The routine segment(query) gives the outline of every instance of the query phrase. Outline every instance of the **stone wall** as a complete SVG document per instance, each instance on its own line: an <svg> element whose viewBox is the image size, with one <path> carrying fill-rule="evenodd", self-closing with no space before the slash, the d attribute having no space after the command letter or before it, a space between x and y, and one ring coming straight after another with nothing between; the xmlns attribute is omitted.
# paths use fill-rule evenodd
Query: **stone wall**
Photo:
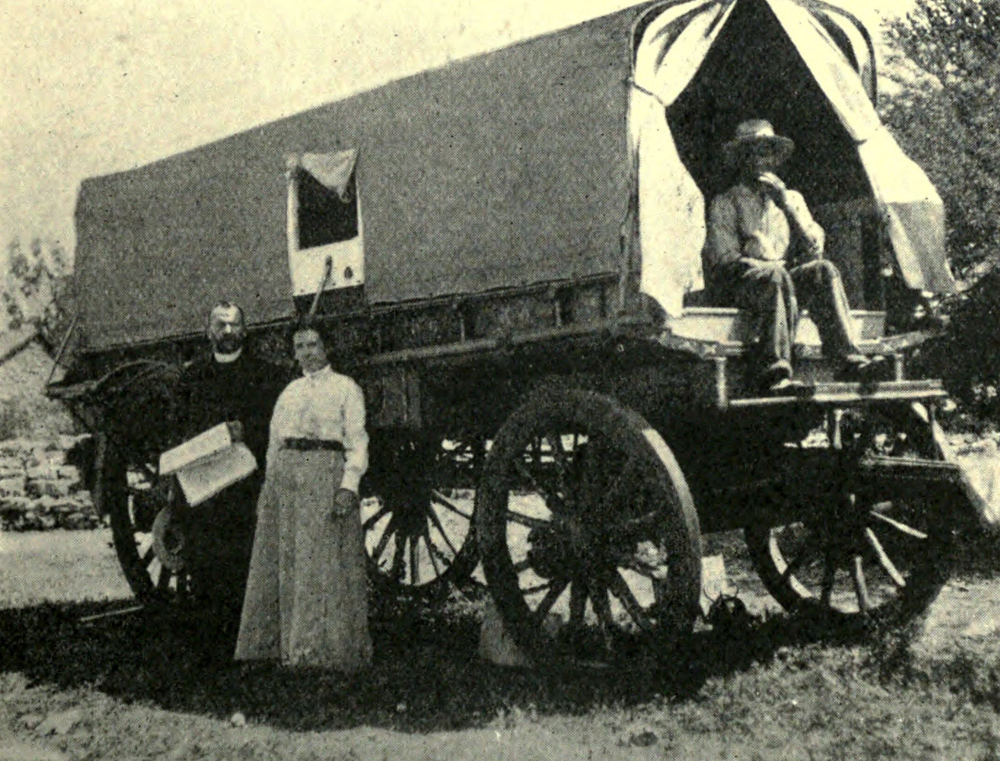
<svg viewBox="0 0 1000 761"><path fill-rule="evenodd" d="M85 488L76 456L86 444L88 436L61 435L44 439L17 438L0 441L0 530L38 530L56 528L77 529L98 527L102 523L94 508L90 493Z"/></svg>

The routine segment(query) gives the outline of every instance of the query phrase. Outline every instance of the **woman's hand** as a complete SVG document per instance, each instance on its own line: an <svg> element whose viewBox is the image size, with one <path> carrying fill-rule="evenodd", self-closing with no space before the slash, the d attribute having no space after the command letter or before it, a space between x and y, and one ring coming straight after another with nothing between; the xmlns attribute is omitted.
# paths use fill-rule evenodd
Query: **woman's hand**
<svg viewBox="0 0 1000 761"><path fill-rule="evenodd" d="M346 488L339 488L334 495L334 503L332 512L333 518L338 518L345 517L359 510L360 504L359 496L351 490Z"/></svg>

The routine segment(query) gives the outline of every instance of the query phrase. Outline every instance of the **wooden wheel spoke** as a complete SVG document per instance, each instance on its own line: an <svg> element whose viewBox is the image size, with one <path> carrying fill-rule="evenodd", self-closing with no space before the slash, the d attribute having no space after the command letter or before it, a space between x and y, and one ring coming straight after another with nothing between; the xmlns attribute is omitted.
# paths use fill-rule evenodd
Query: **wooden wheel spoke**
<svg viewBox="0 0 1000 761"><path fill-rule="evenodd" d="M419 584L420 575L418 545L420 535L414 535L409 538L410 560L410 578L411 584L415 586Z"/></svg>
<svg viewBox="0 0 1000 761"><path fill-rule="evenodd" d="M545 582L526 587L519 587L519 590L522 596L525 596L538 593L551 587L551 581L545 581Z"/></svg>
<svg viewBox="0 0 1000 761"><path fill-rule="evenodd" d="M371 554L372 560L377 564L386 548L389 540L395 532L396 527L395 520L390 520L390 522L381 536Z"/></svg>
<svg viewBox="0 0 1000 761"><path fill-rule="evenodd" d="M572 583L570 591L569 614L569 624L572 629L578 630L583 629L587 596L587 590L585 584L579 579L575 579Z"/></svg>
<svg viewBox="0 0 1000 761"><path fill-rule="evenodd" d="M559 489L563 495L567 495L571 487L567 477L570 472L572 462L571 457L565 448L562 439L562 435L554 431L553 433L547 434L546 438L550 443L556 470L556 477Z"/></svg>
<svg viewBox="0 0 1000 761"><path fill-rule="evenodd" d="M829 607L831 600L836 574L836 567L831 556L827 555L824 559L824 571L821 584L821 595L820 599L823 606Z"/></svg>
<svg viewBox="0 0 1000 761"><path fill-rule="evenodd" d="M437 502L450 511L457 514L471 523L473 517L471 513L468 513L461 509L439 491L437 490L431 490L432 499Z"/></svg>
<svg viewBox="0 0 1000 761"><path fill-rule="evenodd" d="M549 590L541 600L536 608L531 614L533 620L536 625L540 625L548 614L560 596L569 584L569 579L553 579L549 584Z"/></svg>
<svg viewBox="0 0 1000 761"><path fill-rule="evenodd" d="M562 502L554 492L541 486L535 476L530 471L522 459L518 458L514 460L514 466L520 476L526 480L532 487L535 491L541 495L547 504L561 506Z"/></svg>
<svg viewBox="0 0 1000 761"><path fill-rule="evenodd" d="M151 545L142 556L140 559L141 567L147 570L155 557L155 550Z"/></svg>
<svg viewBox="0 0 1000 761"><path fill-rule="evenodd" d="M871 528L865 528L865 537L869 545L873 551L879 564L896 586L902 588L906 586L905 580L884 549L881 543L874 532Z"/></svg>
<svg viewBox="0 0 1000 761"><path fill-rule="evenodd" d="M424 533L423 538L431 564L433 568L435 578L441 577L442 573L441 569L438 564L438 560L435 554L436 547L433 546L428 530Z"/></svg>
<svg viewBox="0 0 1000 761"><path fill-rule="evenodd" d="M439 517L435 512L433 506L429 506L428 513L431 522L441 535L453 556L457 556L459 553L449 537ZM429 528L428 530L428 541L429 539Z"/></svg>
<svg viewBox="0 0 1000 761"><path fill-rule="evenodd" d="M530 569L532 566L532 562L529 557L525 557L525 558L513 564L513 569L516 574L519 574L526 570Z"/></svg>
<svg viewBox="0 0 1000 761"><path fill-rule="evenodd" d="M165 566L161 565L160 572L157 581L157 589L161 591L165 591L169 589L169 586L172 575L172 571Z"/></svg>
<svg viewBox="0 0 1000 761"><path fill-rule="evenodd" d="M404 567L406 539L401 540L397 534L394 553L390 573L392 579L397 580L401 579Z"/></svg>
<svg viewBox="0 0 1000 761"><path fill-rule="evenodd" d="M568 454L564 446L562 439L562 435L557 432L551 432L545 435L545 439L549 441L553 455L553 459L557 461L560 465L560 469L564 474L568 464Z"/></svg>
<svg viewBox="0 0 1000 761"><path fill-rule="evenodd" d="M595 585L588 585L591 602L595 613L605 634L605 645L610 649L609 635L616 627L610 605L607 589L601 586Z"/></svg>
<svg viewBox="0 0 1000 761"><path fill-rule="evenodd" d="M928 539L928 534L890 517L880 512L873 510L868 514L872 517L892 527L901 533L922 540Z"/></svg>
<svg viewBox="0 0 1000 761"><path fill-rule="evenodd" d="M533 517L512 509L508 508L506 513L508 521L516 522L529 528L547 529L552 525L550 521Z"/></svg>
<svg viewBox="0 0 1000 761"><path fill-rule="evenodd" d="M449 567L454 563L454 558L448 558L433 541L427 541L428 549L432 556L432 558L435 557L443 564L447 567ZM426 539L429 539L429 533Z"/></svg>
<svg viewBox="0 0 1000 761"><path fill-rule="evenodd" d="M855 555L852 562L851 571L852 580L854 587L860 610L866 613L871 607L871 602L867 585L863 569L862 559L860 555Z"/></svg>
<svg viewBox="0 0 1000 761"><path fill-rule="evenodd" d="M636 624L647 633L653 633L653 624L625 580L617 570L608 578L608 589L619 600L626 611Z"/></svg>
<svg viewBox="0 0 1000 761"><path fill-rule="evenodd" d="M362 524L363 531L368 531L386 515L391 512L391 508L387 505L384 505L379 509Z"/></svg>

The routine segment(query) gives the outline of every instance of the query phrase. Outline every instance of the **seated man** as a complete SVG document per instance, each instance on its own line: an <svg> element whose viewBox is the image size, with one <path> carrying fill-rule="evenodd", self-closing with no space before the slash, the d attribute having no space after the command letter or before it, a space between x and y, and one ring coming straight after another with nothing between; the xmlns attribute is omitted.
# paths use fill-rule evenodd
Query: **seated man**
<svg viewBox="0 0 1000 761"><path fill-rule="evenodd" d="M776 135L770 122L754 118L738 125L734 139L723 146L723 158L741 172L739 182L713 199L710 205L704 259L709 288L737 307L751 311L757 330L760 380L764 388L777 393L792 386L792 348L798 320L798 298L808 308L820 334L824 353L841 361L841 376L855 377L872 363L859 350L846 295L837 266L823 259L824 231L813 219L801 194L788 188L774 172L795 148L791 139Z"/></svg>

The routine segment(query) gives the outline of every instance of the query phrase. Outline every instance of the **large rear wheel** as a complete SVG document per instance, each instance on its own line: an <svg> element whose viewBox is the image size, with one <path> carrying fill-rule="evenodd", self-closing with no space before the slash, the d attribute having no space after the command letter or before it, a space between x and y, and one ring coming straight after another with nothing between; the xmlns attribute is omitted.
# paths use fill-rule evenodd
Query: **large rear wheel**
<svg viewBox="0 0 1000 761"><path fill-rule="evenodd" d="M658 652L691 629L699 607L701 540L692 497L678 464L661 436L638 415L606 395L576 390L558 390L534 395L511 415L499 431L487 458L476 499L477 530L486 578L495 603L508 632L525 653L539 663L570 662L624 663L635 657Z"/></svg>
<svg viewBox="0 0 1000 761"><path fill-rule="evenodd" d="M120 449L106 434L98 437L96 461L95 503L100 512L108 515L116 554L130 588L141 602L166 601L187 597L191 590L191 577L184 560L185 537L172 508L168 484L158 478L156 458Z"/></svg>

